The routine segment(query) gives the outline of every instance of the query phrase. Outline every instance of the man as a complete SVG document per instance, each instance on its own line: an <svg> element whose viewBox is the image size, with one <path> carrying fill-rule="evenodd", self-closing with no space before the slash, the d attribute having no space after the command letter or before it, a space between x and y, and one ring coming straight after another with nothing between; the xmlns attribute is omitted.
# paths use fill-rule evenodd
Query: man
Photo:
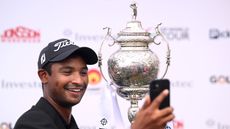
<svg viewBox="0 0 230 129"><path fill-rule="evenodd" d="M88 82L87 65L91 65L97 63L98 59L96 53L91 49L87 47L79 47L73 42L67 39L59 39L48 44L41 52L39 56L38 63L38 75L42 83L43 95L37 103L36 105L22 115L18 120L15 125L14 129L79 129L71 113L72 107L80 102L86 90ZM138 113L135 120L132 124L131 129L163 129L168 121L170 121L174 118L173 111L171 107L159 111L159 105L163 99L168 94L166 90L161 95L157 97L155 101L151 102L148 96L145 103Z"/></svg>

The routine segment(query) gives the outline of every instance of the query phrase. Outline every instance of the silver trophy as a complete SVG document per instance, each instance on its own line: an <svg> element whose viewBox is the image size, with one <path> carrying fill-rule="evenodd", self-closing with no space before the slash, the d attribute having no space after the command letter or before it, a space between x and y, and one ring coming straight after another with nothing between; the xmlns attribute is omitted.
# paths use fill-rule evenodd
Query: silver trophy
<svg viewBox="0 0 230 129"><path fill-rule="evenodd" d="M140 21L136 20L137 16L137 9L136 2L130 5L133 12L132 16L132 20L128 22L125 28L117 34L117 38L112 37L111 33L111 29L107 27L107 33L106 37L113 39L113 44L109 44L111 47L114 43L119 44L120 48L114 53L110 56L107 62L108 64L108 74L110 78L110 85L115 87L116 93L123 98L131 102L131 106L128 110L128 118L131 123L134 119L135 115L139 109L138 105L138 101L142 99L149 91L149 82L157 78L159 69L159 60L157 56L154 52L149 49L149 44L154 43L157 45L161 44L161 42L155 42L156 37L160 36L164 40L167 45L166 67L162 79L167 72L170 61L170 52L169 45L162 34L160 32L158 28L160 24L155 28L156 32L155 36L151 36L151 34L143 29ZM98 55L99 59L99 67L101 71L103 78L108 82L103 73L102 66L102 55L101 51L105 40L104 40L101 45Z"/></svg>

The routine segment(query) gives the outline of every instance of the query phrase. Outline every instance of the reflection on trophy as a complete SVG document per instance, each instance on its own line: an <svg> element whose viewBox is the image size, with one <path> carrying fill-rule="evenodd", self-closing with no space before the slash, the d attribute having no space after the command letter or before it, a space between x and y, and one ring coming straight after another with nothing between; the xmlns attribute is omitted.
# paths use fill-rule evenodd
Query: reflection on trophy
<svg viewBox="0 0 230 129"><path fill-rule="evenodd" d="M155 38L159 36L164 39L163 35L160 32L158 28L160 24L156 27L156 35L151 38L151 33L147 32L143 29L140 21L136 20L137 14L137 8L135 3L130 5L133 11L132 20L127 23L126 28L119 32L116 39L111 36L110 28L107 28L107 37L113 38L113 44L117 43L120 47L120 49L111 55L107 62L108 64L108 72L111 82L110 84L115 88L117 94L123 98L130 101L131 105L128 111L128 117L130 122L133 121L136 113L139 109L138 104L138 100L141 100L149 91L149 85L150 81L156 79L158 74L159 68L159 60L155 53L149 49L149 44L154 43L157 45L161 44L161 42L155 42ZM168 43L166 41L167 45L167 50L168 50L167 54L166 69L163 75L163 78L167 72L170 60L170 51ZM103 41L98 55L99 59L99 65L101 72L104 78L103 72L101 67L102 65L102 55L101 51L104 41Z"/></svg>

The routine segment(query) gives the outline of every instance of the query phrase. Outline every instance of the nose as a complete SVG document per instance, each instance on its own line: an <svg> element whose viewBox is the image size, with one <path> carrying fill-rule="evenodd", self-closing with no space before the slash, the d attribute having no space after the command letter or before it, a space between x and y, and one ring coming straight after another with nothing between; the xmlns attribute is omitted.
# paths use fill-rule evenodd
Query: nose
<svg viewBox="0 0 230 129"><path fill-rule="evenodd" d="M72 78L72 80L71 80L73 84L80 84L81 85L85 83L86 80L87 82L87 77L84 77L79 74L80 73L75 73Z"/></svg>

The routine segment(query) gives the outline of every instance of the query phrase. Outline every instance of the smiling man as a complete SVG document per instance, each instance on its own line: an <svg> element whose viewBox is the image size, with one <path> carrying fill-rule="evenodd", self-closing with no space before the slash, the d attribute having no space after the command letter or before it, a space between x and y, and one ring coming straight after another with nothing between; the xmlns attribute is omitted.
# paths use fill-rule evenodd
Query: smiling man
<svg viewBox="0 0 230 129"><path fill-rule="evenodd" d="M98 59L97 55L91 48L85 47L79 47L73 42L67 39L59 39L48 44L41 52L39 56L38 63L38 75L41 81L42 85L43 95L37 103L29 110L22 115L17 121L15 125L14 129L79 129L72 114L72 107L80 102L86 90L88 83L88 70L87 65L91 65L97 63ZM135 120L131 127L133 129L157 129L164 128L167 122L172 120L174 117L172 108L170 107L160 110L159 106L163 99L167 96L168 92L166 90L154 100L156 101L151 102L148 96L144 105L140 110L137 115Z"/></svg>

